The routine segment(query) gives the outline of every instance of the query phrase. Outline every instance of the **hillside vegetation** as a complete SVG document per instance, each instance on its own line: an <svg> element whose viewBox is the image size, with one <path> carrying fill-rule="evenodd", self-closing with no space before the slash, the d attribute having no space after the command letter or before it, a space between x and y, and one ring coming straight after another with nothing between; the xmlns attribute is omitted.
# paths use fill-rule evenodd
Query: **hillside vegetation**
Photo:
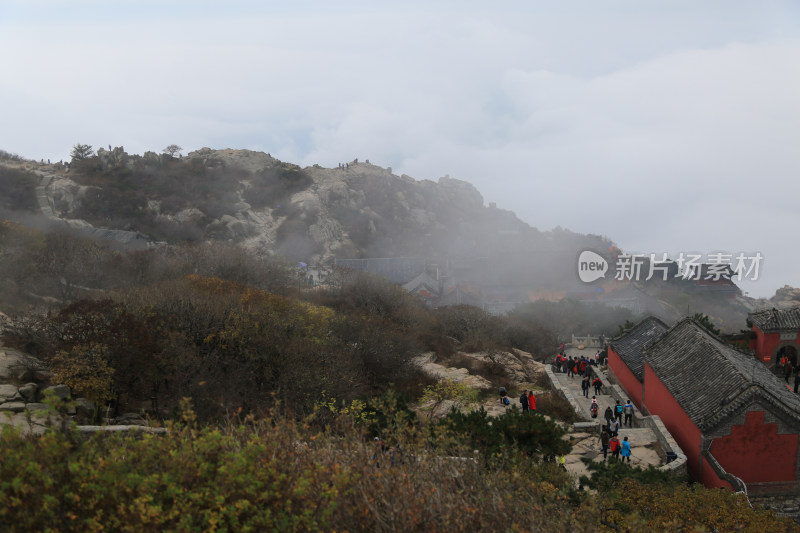
<svg viewBox="0 0 800 533"><path fill-rule="evenodd" d="M59 381L96 404L96 416L148 409L153 423L167 425L168 435L135 437L100 435L85 440L57 425L40 437L24 437L7 425L0 436L0 520L8 531L187 531L273 530L422 531L576 531L709 530L796 531L794 524L748 505L745 499L724 491L708 491L653 472L601 468L592 482L598 493L581 490L552 459L569 451L562 406L541 401L541 414L522 415L515 407L495 419L483 411L451 412L439 420L419 417L409 407L437 390L433 379L421 373L411 358L428 351L442 361L457 360L458 352L522 349L540 358L551 354L558 342L549 327L559 327L560 315L587 327L609 328L626 313L597 313L579 303L536 304L500 318L468 305L431 309L395 285L376 278L336 272L335 284L310 288L284 260L226 243L168 246L133 252L120 251L67 233L47 233L4 220L0 226L6 287L2 342L32 355ZM495 385L510 383L497 366L478 366Z"/></svg>
<svg viewBox="0 0 800 533"><path fill-rule="evenodd" d="M31 355L14 379L68 384L74 396L90 399L95 423L127 412L147 412L151 423L169 428L164 436L97 435L86 440L60 423L34 438L4 424L0 439L0 522L8 531L261 531L265 530L328 531L586 531L701 530L796 531L797 527L727 491L708 491L654 470L643 471L616 464L589 466L595 472L581 487L553 460L571 449L565 432L575 415L558 395L543 393L537 414L524 415L512 407L494 418L481 408L433 415L432 404L489 405L499 385L513 390L519 383L491 355L520 349L544 360L569 333L613 333L636 317L629 310L592 305L572 299L534 301L500 317L464 304L433 309L389 281L331 266L324 286L310 285L296 259L328 260L337 257L420 255L461 272L461 284L567 294L575 276L570 267L579 248L609 246L607 239L560 230L541 233L504 210L484 206L482 196L469 184L448 178L419 182L369 164L353 162L342 169L301 168L255 152L200 150L183 159L162 155L129 156L120 148L76 159L71 167L38 165L0 152L0 343ZM426 375L414 361L423 353L428 361L465 367L492 385L482 392ZM683 302L709 302L677 282L624 289L662 295ZM55 403L51 407L63 413L71 404ZM140 235L159 243L145 247Z"/></svg>
<svg viewBox="0 0 800 533"><path fill-rule="evenodd" d="M187 406L166 436L136 438L102 434L83 442L70 433L52 431L31 441L6 430L0 436L3 460L0 464L0 517L6 531L430 531L759 531L773 533L798 530L797 524L760 509L751 509L744 498L728 491L691 487L653 471L640 471L620 464L594 472L598 493L575 490L565 473L552 462L541 462L508 439L487 463L485 451L457 430L440 427L429 436L401 415L394 402L383 402L382 441L370 439L376 418L360 408L330 412L325 427L313 416L298 424L275 413L265 420L235 418L222 427L198 425ZM544 426L544 417L520 414L510 414L534 428Z"/></svg>
<svg viewBox="0 0 800 533"><path fill-rule="evenodd" d="M542 357L557 344L551 333L523 316L493 317L478 309L460 306L432 310L394 284L367 276L350 277L323 289L309 289L287 264L268 256L260 256L234 245L203 245L120 253L68 235L45 234L6 222L0 226L0 238L9 245L5 256L20 302L36 300L21 287L61 296L66 302L42 312L18 311L5 326L2 342L41 359L59 379L92 400L111 400L117 411L136 410L154 397L167 412L183 397L191 398L201 418L215 418L234 408L260 412L279 400L301 415L309 412L323 391L342 400L383 393L392 382L397 390L415 399L430 381L409 361L424 351L447 356L458 350L486 350L520 348ZM107 371L85 377L73 369L86 365ZM85 291L84 284L104 288ZM24 268L30 265L42 265L41 269Z"/></svg>

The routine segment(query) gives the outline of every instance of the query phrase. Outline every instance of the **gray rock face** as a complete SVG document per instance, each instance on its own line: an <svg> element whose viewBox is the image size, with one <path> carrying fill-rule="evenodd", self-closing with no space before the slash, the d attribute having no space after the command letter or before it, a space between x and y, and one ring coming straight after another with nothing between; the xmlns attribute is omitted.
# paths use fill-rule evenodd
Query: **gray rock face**
<svg viewBox="0 0 800 533"><path fill-rule="evenodd" d="M424 354L415 358L414 361L421 369L425 373L440 380L450 380L456 383L461 383L468 387L483 390L489 390L493 388L491 382L479 375L471 375L468 369L462 368L446 367L432 361L432 354Z"/></svg>
<svg viewBox="0 0 800 533"><path fill-rule="evenodd" d="M800 303L800 288L794 288L786 284L784 287L777 290L771 301L776 307L783 308L787 308L799 305Z"/></svg>
<svg viewBox="0 0 800 533"><path fill-rule="evenodd" d="M70 180L54 176L47 189L48 195L52 204L54 213L57 215L71 212L76 208L78 203L86 194L89 188L85 186L81 186Z"/></svg>
<svg viewBox="0 0 800 533"><path fill-rule="evenodd" d="M444 230L439 214L442 206L456 206L468 216L480 216L483 211L483 198L473 185L445 175L436 182L395 176L391 170L354 160L344 168L326 168L316 165L297 170L308 180L301 189L294 189L290 197L282 198L283 212L274 204L253 207L246 198L245 191L262 186L259 176L270 169L290 167L267 154L246 150L215 150L204 148L186 155L186 159L209 168L225 167L241 176L236 193L240 197L230 206L233 211L213 219L194 205L172 215L163 212L157 198L147 198L149 214L182 224L195 225L213 238L233 240L252 247L278 249L288 237L308 240L315 248L313 261L326 261L342 250L357 252L365 243L350 238L350 233L366 231L370 238L391 240L400 237L397 228L406 225L423 234ZM127 228L99 228L75 217L82 203L93 194L94 186L79 185L70 175L48 169L35 171L43 178L36 192L42 213L49 218L61 221L95 238L123 242L129 245L147 245L144 236ZM97 155L102 168L131 166L136 157L129 157L121 146L109 150L98 148ZM152 164L160 164L162 157L148 152L141 159ZM292 236L277 232L288 221ZM366 194L370 191L385 190L386 194ZM405 246L414 246L413 238Z"/></svg>

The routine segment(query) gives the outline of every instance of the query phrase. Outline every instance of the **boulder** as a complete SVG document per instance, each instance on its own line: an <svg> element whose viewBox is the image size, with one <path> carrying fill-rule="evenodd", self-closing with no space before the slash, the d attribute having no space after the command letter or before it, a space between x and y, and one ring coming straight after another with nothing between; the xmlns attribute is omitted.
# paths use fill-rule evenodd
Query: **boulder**
<svg viewBox="0 0 800 533"><path fill-rule="evenodd" d="M35 383L27 383L19 388L19 393L24 401L30 403L35 402L37 398L36 397L38 390L38 385Z"/></svg>
<svg viewBox="0 0 800 533"><path fill-rule="evenodd" d="M55 396L63 400L67 400L71 397L70 390L68 386L62 384L50 386L44 389L43 394L46 395L48 391L52 391Z"/></svg>
<svg viewBox="0 0 800 533"><path fill-rule="evenodd" d="M75 400L76 418L76 422L79 424L84 424L91 423L94 417L95 407L93 403L86 398L79 398Z"/></svg>
<svg viewBox="0 0 800 533"><path fill-rule="evenodd" d="M0 404L4 401L13 399L19 395L19 390L16 386L9 384L0 384Z"/></svg>
<svg viewBox="0 0 800 533"><path fill-rule="evenodd" d="M467 369L463 368L445 367L436 363L432 362L433 354L429 353L416 357L415 362L424 372L433 377L443 380L450 380L457 383L462 383L468 387L483 390L494 389L493 384L481 376L475 375L471 375Z"/></svg>
<svg viewBox="0 0 800 533"><path fill-rule="evenodd" d="M115 425L139 425L143 426L148 425L144 418L140 415L136 413L125 413L115 419Z"/></svg>
<svg viewBox="0 0 800 533"><path fill-rule="evenodd" d="M191 208L185 209L177 213L172 217L176 222L183 223L193 221L198 221L204 218L205 214L197 208L193 207Z"/></svg>
<svg viewBox="0 0 800 533"><path fill-rule="evenodd" d="M39 436L45 433L48 422L46 418L38 417L33 417L29 418L25 413L15 413L9 422L9 423L20 430L25 435Z"/></svg>
<svg viewBox="0 0 800 533"><path fill-rule="evenodd" d="M13 402L5 402L0 405L0 411L10 411L16 413L23 412L26 408L26 404L23 402L19 402L15 401Z"/></svg>

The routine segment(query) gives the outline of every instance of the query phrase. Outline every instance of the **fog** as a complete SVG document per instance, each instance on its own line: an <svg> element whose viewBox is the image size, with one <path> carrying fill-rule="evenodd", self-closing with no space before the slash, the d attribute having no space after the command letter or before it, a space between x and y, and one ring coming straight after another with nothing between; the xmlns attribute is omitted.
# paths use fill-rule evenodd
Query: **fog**
<svg viewBox="0 0 800 533"><path fill-rule="evenodd" d="M421 180L447 175L472 182L486 198L542 230L560 226L579 232L606 235L628 252L760 252L764 257L759 281L741 284L752 296L768 296L785 283L800 287L800 253L797 248L800 150L800 7L794 2L674 2L659 4L632 2L508 2L499 7L477 2L405 3L392 8L365 2L331 3L170 2L12 1L0 3L0 47L6 51L0 94L3 109L0 148L34 159L64 160L75 143L122 146L131 154L178 144L189 150L205 147L259 149L290 163L330 166L358 157Z"/></svg>

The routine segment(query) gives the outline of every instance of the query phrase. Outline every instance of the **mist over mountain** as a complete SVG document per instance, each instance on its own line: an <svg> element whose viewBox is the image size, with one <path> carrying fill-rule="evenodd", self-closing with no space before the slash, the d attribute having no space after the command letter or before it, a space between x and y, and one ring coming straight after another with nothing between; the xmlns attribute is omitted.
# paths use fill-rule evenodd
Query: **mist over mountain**
<svg viewBox="0 0 800 533"><path fill-rule="evenodd" d="M384 258L390 272L393 258L413 258L393 280L404 285L420 274L418 282L437 303L471 303L499 313L538 299L556 301L566 297L628 308L637 313L652 313L671 320L686 313L705 312L729 330L738 330L754 304L733 285L707 287L682 280L613 280L613 271L593 284L582 283L577 276L577 258L584 249L603 253L610 261L620 251L609 238L575 233L559 227L544 233L520 220L513 212L487 204L472 184L445 175L436 181L415 179L355 158L332 169L314 165L303 168L258 151L202 148L183 157L149 152L139 156L108 146L67 163L46 164L9 157L0 160L0 206L4 217L32 227L68 227L82 235L128 250L190 242L229 242L315 267L329 268L337 262L350 266L368 264L344 260Z"/></svg>

